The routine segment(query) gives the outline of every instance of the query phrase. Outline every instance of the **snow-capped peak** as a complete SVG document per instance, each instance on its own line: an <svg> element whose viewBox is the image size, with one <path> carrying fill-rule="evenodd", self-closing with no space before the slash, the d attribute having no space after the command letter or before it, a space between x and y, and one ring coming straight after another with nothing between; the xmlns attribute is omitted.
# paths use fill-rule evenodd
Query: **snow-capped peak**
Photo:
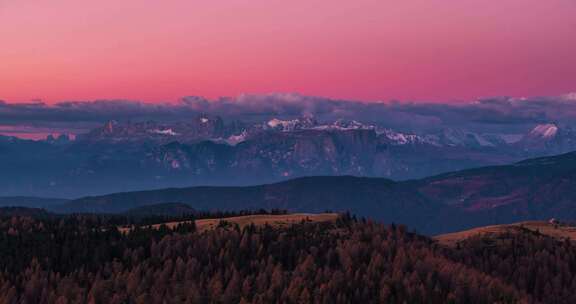
<svg viewBox="0 0 576 304"><path fill-rule="evenodd" d="M551 138L555 137L559 130L557 125L555 124L550 123L548 124L541 124L536 126L530 133L531 136L545 138Z"/></svg>
<svg viewBox="0 0 576 304"><path fill-rule="evenodd" d="M312 118L305 118L307 117L301 119L283 120L275 118L271 119L266 123L266 127L274 129L279 129L284 132L293 131L299 129L308 129L313 127L316 125L316 121Z"/></svg>

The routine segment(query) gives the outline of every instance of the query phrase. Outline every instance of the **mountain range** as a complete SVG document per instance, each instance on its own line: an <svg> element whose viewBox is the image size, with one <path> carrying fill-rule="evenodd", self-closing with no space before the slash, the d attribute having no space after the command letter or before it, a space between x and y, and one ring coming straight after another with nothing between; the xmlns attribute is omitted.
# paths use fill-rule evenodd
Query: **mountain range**
<svg viewBox="0 0 576 304"><path fill-rule="evenodd" d="M349 211L354 214L392 223L403 223L421 232L432 234L455 231L473 227L530 220L546 220L553 218L569 221L576 220L576 152L556 156L538 158L501 166L492 166L453 172L416 180L396 181L380 178L337 176L304 177L278 183L243 187L227 187L205 186L118 193L101 196L91 196L68 201L63 204L50 206L49 210L59 213L124 213L132 209L150 205L174 202L183 203L196 210L214 211L218 210L279 209L297 212Z"/></svg>
<svg viewBox="0 0 576 304"><path fill-rule="evenodd" d="M576 132L570 128L552 123L536 125L527 134L477 133L459 129L446 129L424 134L398 131L372 124L342 120L319 122L311 117L288 119L273 119L262 122L225 121L218 116L200 115L187 122L166 123L156 122L109 122L84 134L79 134L73 141L67 135L51 136L42 141L23 140L13 137L0 136L0 192L4 196L41 196L70 198L116 192L202 185L241 186L275 182L306 176L338 176L347 175L388 178L395 180L415 179L468 168L507 164L531 157L546 156L576 150Z"/></svg>

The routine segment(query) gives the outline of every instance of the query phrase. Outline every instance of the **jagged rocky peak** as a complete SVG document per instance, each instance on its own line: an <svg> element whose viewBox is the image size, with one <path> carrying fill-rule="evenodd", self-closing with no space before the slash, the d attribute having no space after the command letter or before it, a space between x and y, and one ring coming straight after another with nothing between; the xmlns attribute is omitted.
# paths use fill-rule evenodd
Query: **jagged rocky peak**
<svg viewBox="0 0 576 304"><path fill-rule="evenodd" d="M140 142L144 141L153 142L165 143L176 140L182 142L193 142L227 137L234 133L236 126L228 128L220 117L202 114L183 122L157 122L153 121L137 122L121 122L111 121L107 122L101 127L94 129L88 133L81 136L81 140L96 141L131 142Z"/></svg>
<svg viewBox="0 0 576 304"><path fill-rule="evenodd" d="M123 136L127 136L136 135L140 133L152 133L151 131L158 129L158 130L162 129L156 123L152 121L135 123L129 122L122 123L112 120L110 120L101 127L95 129L88 133L85 137L92 139L98 139L115 138Z"/></svg>
<svg viewBox="0 0 576 304"><path fill-rule="evenodd" d="M319 123L313 116L306 116L305 117L283 120L284 119L273 118L265 123L265 128L274 130L287 132L306 129L325 130L369 130L376 129L376 127L372 125L362 123L356 120L350 120L340 119L333 121Z"/></svg>
<svg viewBox="0 0 576 304"><path fill-rule="evenodd" d="M186 121L157 123L152 121L131 123L111 121L81 137L84 140L114 142L148 142L164 144L174 141L191 144L207 140L223 144L234 146L242 142L256 139L270 141L268 137L278 132L288 135L293 132L297 132L296 136L317 136L318 132L324 131L341 136L366 136L365 140L376 140L380 143L397 146L408 145L443 147L485 148L506 147L512 144L501 134L480 134L458 129L446 129L436 133L422 134L404 133L377 125L349 119L342 119L318 122L314 117L310 116L291 118L273 118L265 121L251 122L232 121L226 124L221 117L208 114L199 114ZM309 134L301 134L303 130L314 130Z"/></svg>

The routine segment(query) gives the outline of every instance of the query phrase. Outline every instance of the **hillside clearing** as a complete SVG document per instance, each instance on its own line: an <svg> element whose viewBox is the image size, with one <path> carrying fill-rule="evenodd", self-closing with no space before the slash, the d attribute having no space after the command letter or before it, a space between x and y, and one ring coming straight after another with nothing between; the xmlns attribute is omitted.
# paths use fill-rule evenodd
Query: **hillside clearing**
<svg viewBox="0 0 576 304"><path fill-rule="evenodd" d="M556 224L543 221L528 221L511 224L496 225L481 227L463 231L435 236L434 239L443 245L454 246L460 241L477 235L495 235L505 233L520 233L524 229L536 232L555 238L563 240L565 239L576 240L576 227Z"/></svg>
<svg viewBox="0 0 576 304"><path fill-rule="evenodd" d="M218 226L220 222L225 222L239 225L242 228L248 225L253 224L257 226L262 226L268 224L275 227L284 227L304 221L307 222L327 222L334 221L340 216L336 213L323 213L319 214L301 213L294 214L270 215L250 215L224 218L204 219L195 220L197 231L201 232L214 229ZM166 225L168 228L173 229L179 224L185 223L189 223L192 221L178 221L152 225L150 227L157 229L162 225ZM119 227L120 232L125 233L133 229L133 227Z"/></svg>

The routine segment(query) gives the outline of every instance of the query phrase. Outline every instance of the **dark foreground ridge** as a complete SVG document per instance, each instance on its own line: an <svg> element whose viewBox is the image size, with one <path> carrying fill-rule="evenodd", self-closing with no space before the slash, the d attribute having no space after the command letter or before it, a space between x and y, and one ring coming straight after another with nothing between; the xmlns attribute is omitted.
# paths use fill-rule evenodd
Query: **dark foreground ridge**
<svg viewBox="0 0 576 304"><path fill-rule="evenodd" d="M575 303L576 297L573 292L576 278L576 247L572 242L560 240L528 229L514 234L504 232L494 235L476 235L459 240L458 246L445 246L430 238L413 233L403 226L379 224L343 215L333 220L318 222L305 221L287 226L275 225L244 225L243 228L225 219L213 229L198 229L193 221L169 227L141 228L122 233L108 216L76 216L36 219L28 217L0 217L0 299L7 303L418 303ZM269 215L271 219L287 215Z"/></svg>

